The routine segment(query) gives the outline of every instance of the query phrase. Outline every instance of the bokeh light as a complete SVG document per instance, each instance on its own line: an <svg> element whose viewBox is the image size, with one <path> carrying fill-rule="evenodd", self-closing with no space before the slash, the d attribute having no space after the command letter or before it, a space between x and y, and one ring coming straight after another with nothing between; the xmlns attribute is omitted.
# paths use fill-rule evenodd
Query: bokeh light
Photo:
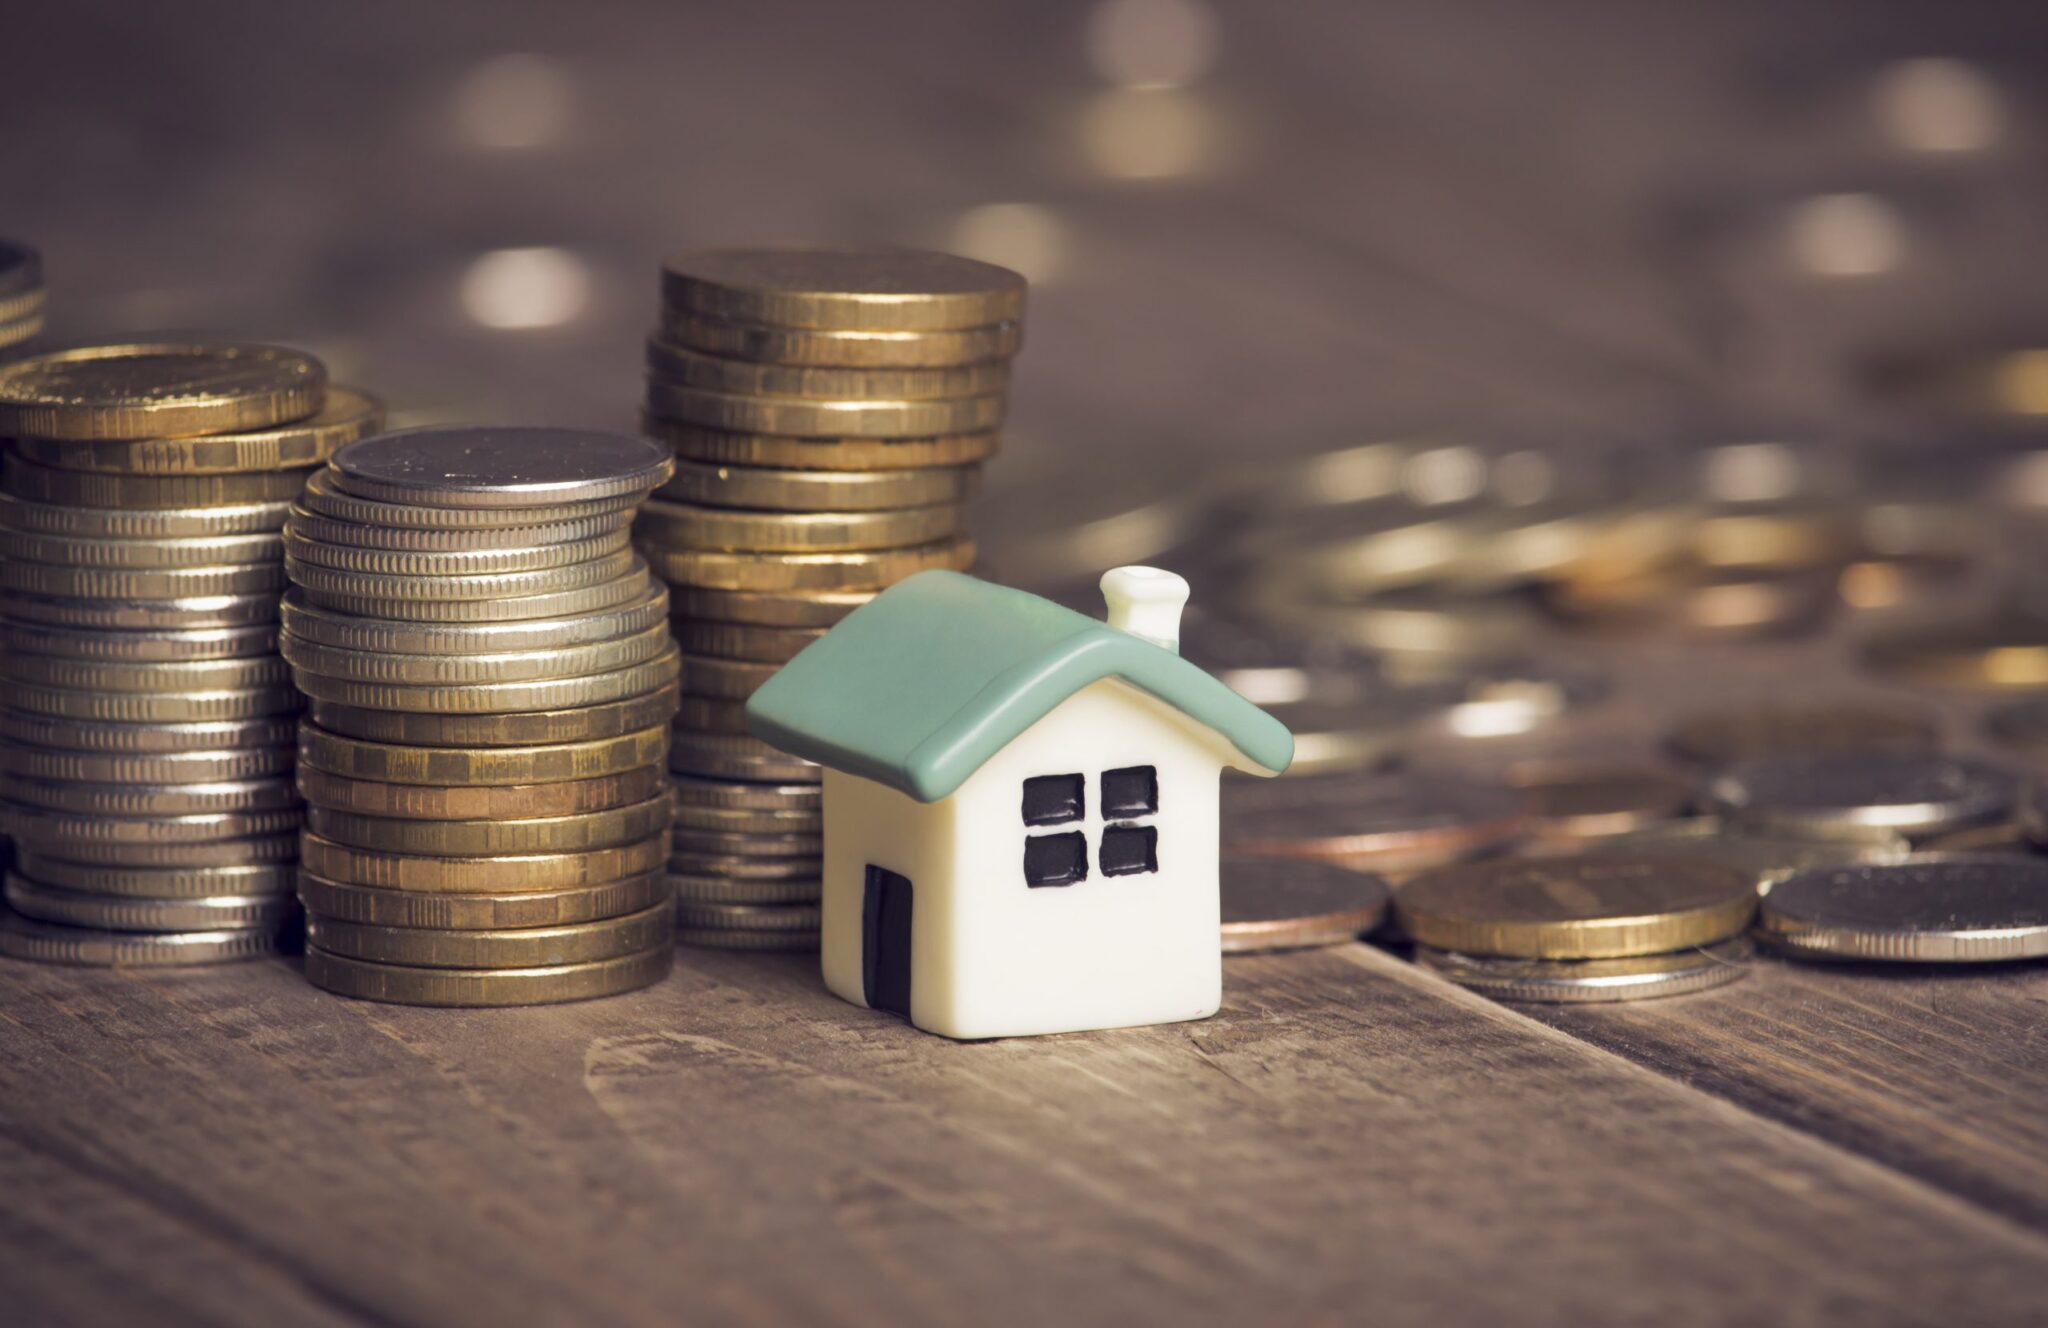
<svg viewBox="0 0 2048 1328"><path fill-rule="evenodd" d="M567 250L554 247L504 248L484 253L471 262L461 279L460 298L462 308L475 323L495 329L518 330L552 327L572 322L587 309L591 291L590 271L582 259Z"/></svg>

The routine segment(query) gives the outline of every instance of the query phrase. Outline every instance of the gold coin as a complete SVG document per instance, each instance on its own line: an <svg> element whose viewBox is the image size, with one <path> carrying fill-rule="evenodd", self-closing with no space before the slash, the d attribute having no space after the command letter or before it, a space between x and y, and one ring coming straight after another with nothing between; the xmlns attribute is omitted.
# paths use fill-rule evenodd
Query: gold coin
<svg viewBox="0 0 2048 1328"><path fill-rule="evenodd" d="M361 441L339 451L327 467L335 485L344 492L375 501L462 509L542 509L646 494L668 479L673 463L661 448L643 438L619 433L553 428L455 425L399 430Z"/></svg>
<svg viewBox="0 0 2048 1328"><path fill-rule="evenodd" d="M822 813L815 808L799 810L774 810L694 805L683 803L676 808L675 826L678 835L685 831L704 832L727 835L760 834L772 836L795 835L821 836L823 825Z"/></svg>
<svg viewBox="0 0 2048 1328"><path fill-rule="evenodd" d="M722 590L680 585L671 589L671 609L678 622L698 619L782 628L828 628L873 598L875 592L771 592Z"/></svg>
<svg viewBox="0 0 2048 1328"><path fill-rule="evenodd" d="M796 952L816 952L820 945L820 934L816 931L743 931L709 928L679 928L676 934L677 944L692 947L756 952L771 951Z"/></svg>
<svg viewBox="0 0 2048 1328"><path fill-rule="evenodd" d="M837 470L797 471L679 461L673 478L654 494L656 498L717 508L750 509L759 512L864 512L963 503L979 492L979 468L964 466L866 472Z"/></svg>
<svg viewBox="0 0 2048 1328"><path fill-rule="evenodd" d="M711 464L857 472L955 467L985 462L1000 450L1001 436L994 431L927 438L880 439L866 438L802 438L715 429L643 414L642 430L670 445L678 459Z"/></svg>
<svg viewBox="0 0 2048 1328"><path fill-rule="evenodd" d="M298 919L299 903L288 893L155 899L104 895L49 887L9 872L5 880L5 901L23 916L45 922L114 931L205 932L237 928L278 927Z"/></svg>
<svg viewBox="0 0 2048 1328"><path fill-rule="evenodd" d="M290 774L293 764L293 749L288 746L246 749L147 754L84 752L0 743L0 771L26 780L73 781L91 784L204 786Z"/></svg>
<svg viewBox="0 0 2048 1328"><path fill-rule="evenodd" d="M278 532L285 523L291 504L285 501L178 509L143 510L29 502L0 492L0 527L27 533L66 535L85 538L152 540L214 537Z"/></svg>
<svg viewBox="0 0 2048 1328"><path fill-rule="evenodd" d="M45 817L31 824L26 835L16 826L17 846L83 866L103 866L130 869L193 869L256 864L285 864L296 859L300 839L297 830L190 842L113 840L66 833L68 823Z"/></svg>
<svg viewBox="0 0 2048 1328"><path fill-rule="evenodd" d="M800 782L822 779L821 768L801 758L786 754L749 735L674 731L667 766L672 772L700 777L775 782Z"/></svg>
<svg viewBox="0 0 2048 1328"><path fill-rule="evenodd" d="M670 874L667 879L678 902L697 902L751 904L817 904L821 898L822 882L818 878L787 880L752 881Z"/></svg>
<svg viewBox="0 0 2048 1328"><path fill-rule="evenodd" d="M555 927L621 916L664 903L674 894L663 872L656 871L614 881L573 888L512 893L444 894L386 889L327 881L307 873L299 877L299 898L307 910L330 920L380 926L466 930Z"/></svg>
<svg viewBox="0 0 2048 1328"><path fill-rule="evenodd" d="M745 702L685 695L675 720L677 730L719 734L745 734L749 731L745 720Z"/></svg>
<svg viewBox="0 0 2048 1328"><path fill-rule="evenodd" d="M78 348L29 357L0 367L0 435L82 440L170 438L268 428L314 415L322 408L327 375L317 359L300 352L276 346L137 343Z"/></svg>
<svg viewBox="0 0 2048 1328"><path fill-rule="evenodd" d="M0 707L0 739L47 748L59 748L75 752L147 755L267 748L290 744L296 731L296 719L285 715L226 720L136 723L100 722L34 714Z"/></svg>
<svg viewBox="0 0 2048 1328"><path fill-rule="evenodd" d="M105 568L145 570L273 563L282 556L283 538L273 532L199 538L150 539L95 539L0 530L0 556L36 563L56 564L78 569Z"/></svg>
<svg viewBox="0 0 2048 1328"><path fill-rule="evenodd" d="M297 788L308 801L330 809L413 820L517 820L585 814L642 802L666 791L666 774L657 767L649 766L603 776L576 780L504 786L435 786L354 779L311 767L301 767L297 773Z"/></svg>
<svg viewBox="0 0 2048 1328"><path fill-rule="evenodd" d="M663 310L663 332L675 342L702 352L766 364L851 368L944 368L1006 359L1016 354L1022 344L1022 325L1013 321L972 328L932 331L878 331L851 329L800 329L727 321L672 308Z"/></svg>
<svg viewBox="0 0 2048 1328"><path fill-rule="evenodd" d="M668 729L656 727L586 742L489 749L426 747L366 742L326 732L311 724L301 724L298 751L300 765L351 778L412 785L508 786L592 779L663 762L668 743ZM0 766L7 758L0 751Z"/></svg>
<svg viewBox="0 0 2048 1328"><path fill-rule="evenodd" d="M154 631L69 629L29 623L3 622L7 647L20 654L84 661L180 662L238 660L276 654L278 639L276 627L266 624L237 627Z"/></svg>
<svg viewBox="0 0 2048 1328"><path fill-rule="evenodd" d="M66 851L54 855L81 858L75 849L96 845L138 847L208 844L281 835L297 829L302 819L297 808L121 817L28 807L17 803L0 805L10 833L33 844L65 846Z"/></svg>
<svg viewBox="0 0 2048 1328"><path fill-rule="evenodd" d="M281 686L289 680L285 662L275 655L232 659L184 661L110 661L69 659L27 654L0 655L0 678L47 687L127 693L207 693Z"/></svg>
<svg viewBox="0 0 2048 1328"><path fill-rule="evenodd" d="M1863 663L1876 672L1934 686L1989 693L2035 691L2048 686L2048 625L2028 619L1996 619L1918 628L1869 640L1863 647Z"/></svg>
<svg viewBox="0 0 2048 1328"><path fill-rule="evenodd" d="M686 548L763 552L823 552L889 549L926 544L963 533L966 513L958 504L868 512L752 512L651 500L642 507L635 530L640 541L665 549Z"/></svg>
<svg viewBox="0 0 2048 1328"><path fill-rule="evenodd" d="M677 642L689 653L735 659L784 663L824 635L824 629L780 628L679 619L674 628Z"/></svg>
<svg viewBox="0 0 2048 1328"><path fill-rule="evenodd" d="M144 784L61 781L0 774L0 797L15 803L49 810L113 817L179 816L223 812L253 812L296 807L297 801L290 777L272 777L244 780L186 784Z"/></svg>
<svg viewBox="0 0 2048 1328"><path fill-rule="evenodd" d="M601 499L579 500L547 506L498 507L448 507L377 500L360 497L339 487L332 469L322 467L309 473L298 499L307 512L329 519L369 526L417 530L494 530L542 526L563 522L585 521L630 512L644 495L638 490Z"/></svg>
<svg viewBox="0 0 2048 1328"><path fill-rule="evenodd" d="M334 841L390 853L448 857L468 857L570 852L624 846L660 832L668 826L672 811L671 799L666 794L629 806L588 813L512 820L471 820L425 821L365 815L314 805L306 810L306 826L315 834Z"/></svg>
<svg viewBox="0 0 2048 1328"><path fill-rule="evenodd" d="M96 600L0 593L0 614L19 622L93 630L176 631L275 624L278 616L278 597L273 593L213 595L166 599Z"/></svg>
<svg viewBox="0 0 2048 1328"><path fill-rule="evenodd" d="M524 550L578 543L630 529L633 513L625 511L534 525L465 529L425 528L363 524L319 515L299 504L292 504L286 529L307 540L355 549L432 553L492 550Z"/></svg>
<svg viewBox="0 0 2048 1328"><path fill-rule="evenodd" d="M656 574L665 580L714 589L779 592L804 591L877 591L920 571L938 568L963 571L972 565L977 550L972 540L962 537L909 548L859 552L755 554L693 549L659 549L643 546L643 553Z"/></svg>
<svg viewBox="0 0 2048 1328"><path fill-rule="evenodd" d="M631 571L635 556L629 548L617 547L611 551L573 564L522 571L469 574L427 574L360 572L309 562L289 549L283 563L295 585L333 605L391 601L476 601L574 591L616 580Z"/></svg>
<svg viewBox="0 0 2048 1328"><path fill-rule="evenodd" d="M666 941L660 946L635 955L592 963L521 969L440 969L371 963L333 955L312 946L306 951L305 973L312 985L336 994L354 998L409 1005L481 1008L561 1003L617 995L653 985L673 971L674 946Z"/></svg>
<svg viewBox="0 0 2048 1328"><path fill-rule="evenodd" d="M646 409L654 416L726 431L819 438L914 439L938 435L977 433L994 430L1004 421L1008 398L1001 394L934 400L815 399L736 395L652 380L647 384Z"/></svg>
<svg viewBox="0 0 2048 1328"><path fill-rule="evenodd" d="M274 563L156 569L76 567L8 560L0 562L0 587L30 596L83 598L97 600L167 600L254 595L282 590L286 584L285 569Z"/></svg>
<svg viewBox="0 0 2048 1328"><path fill-rule="evenodd" d="M45 323L44 315L38 307L36 311L0 322L0 349L15 347L34 338L43 330Z"/></svg>
<svg viewBox="0 0 2048 1328"><path fill-rule="evenodd" d="M819 783L758 783L677 776L672 782L679 809L691 807L720 808L750 811L799 811L818 814L822 807L822 792Z"/></svg>
<svg viewBox="0 0 2048 1328"><path fill-rule="evenodd" d="M690 655L684 658L684 685L690 694L717 699L743 701L780 670L777 664Z"/></svg>
<svg viewBox="0 0 2048 1328"><path fill-rule="evenodd" d="M718 928L740 931L815 931L820 927L821 911L816 905L802 904L768 905L758 904L720 903L705 901L678 902L676 917L677 926L703 929Z"/></svg>
<svg viewBox="0 0 2048 1328"><path fill-rule="evenodd" d="M304 872L328 881L399 892L482 896L585 889L641 876L663 869L669 850L666 829L638 841L605 849L485 856L426 856L356 848L307 832L299 849Z"/></svg>
<svg viewBox="0 0 2048 1328"><path fill-rule="evenodd" d="M427 578L485 576L540 571L587 563L626 549L631 534L626 528L575 542L520 548L421 551L377 549L325 543L310 539L288 525L281 546L299 563L369 576Z"/></svg>
<svg viewBox="0 0 2048 1328"><path fill-rule="evenodd" d="M185 693L108 693L14 683L7 687L9 705L20 711L59 718L136 725L251 719L296 713L301 704L297 691L287 683L246 689Z"/></svg>
<svg viewBox="0 0 2048 1328"><path fill-rule="evenodd" d="M149 475L198 475L301 469L324 462L338 448L382 429L384 417L383 403L356 388L330 385L320 412L298 422L247 432L197 437L149 437L131 440L55 440L32 437L19 438L15 444L30 461L63 469Z"/></svg>
<svg viewBox="0 0 2048 1328"><path fill-rule="evenodd" d="M167 476L116 474L48 468L33 464L10 451L0 462L0 486L15 497L35 503L101 508L157 510L280 504L299 496L307 472L293 470L213 475Z"/></svg>
<svg viewBox="0 0 2048 1328"><path fill-rule="evenodd" d="M77 863L50 857L26 847L17 850L16 867L20 875L44 885L89 893L159 899L290 894L298 872L289 860L180 868L130 868Z"/></svg>
<svg viewBox="0 0 2048 1328"><path fill-rule="evenodd" d="M1939 730L1932 717L1918 706L1902 703L1815 702L1806 704L1761 702L1698 712L1683 718L1665 738L1665 747L1678 757L1705 765L1722 766L1759 758L1867 751L1934 752L1940 745Z"/></svg>
<svg viewBox="0 0 2048 1328"><path fill-rule="evenodd" d="M427 598L424 581L417 586L419 597L384 599L316 591L302 581L303 566L292 569L292 576L306 592L302 599L313 606L362 617L384 619L399 623L468 624L514 622L588 614L630 603L645 597L650 581L647 566L636 557L631 559L625 573L611 580L564 589L527 594L504 593L497 597L464 599Z"/></svg>
<svg viewBox="0 0 2048 1328"><path fill-rule="evenodd" d="M636 635L660 626L669 611L669 592L660 583L642 579L636 594L618 605L549 618L452 624L367 619L322 608L297 591L286 591L279 608L286 635L298 644L369 653L453 656L481 656L564 649Z"/></svg>
<svg viewBox="0 0 2048 1328"><path fill-rule="evenodd" d="M704 855L781 859L804 857L816 858L823 850L822 833L804 833L723 832L678 828L672 834L672 848L675 852Z"/></svg>
<svg viewBox="0 0 2048 1328"><path fill-rule="evenodd" d="M916 250L732 249L688 252L671 257L663 266L662 291L665 306L715 318L796 328L913 330L974 328L1021 319L1026 287L1023 277L1008 269L945 253Z"/></svg>
<svg viewBox="0 0 2048 1328"><path fill-rule="evenodd" d="M822 864L816 854L785 857L761 857L731 854L716 854L683 850L671 852L667 860L669 874L736 880L813 880L819 878Z"/></svg>
<svg viewBox="0 0 2048 1328"><path fill-rule="evenodd" d="M1700 565L1721 572L1784 572L1836 565L1849 559L1859 547L1858 512L1845 508L1826 509L1794 505L1761 504L1708 511L1689 523L1692 556Z"/></svg>
<svg viewBox="0 0 2048 1328"><path fill-rule="evenodd" d="M453 929L391 926L330 918L315 913L307 918L307 941L324 953L375 963L451 969L514 969L590 963L626 957L673 944L675 903L664 900L636 912L595 921L505 929Z"/></svg>
<svg viewBox="0 0 2048 1328"><path fill-rule="evenodd" d="M315 700L308 707L309 718L321 728L362 740L428 747L524 747L593 740L668 724L678 704L678 690L672 685L615 702L550 711L481 715L416 714L374 710Z"/></svg>
<svg viewBox="0 0 2048 1328"><path fill-rule="evenodd" d="M1757 893L1752 878L1731 868L1695 859L1603 855L1542 860L1484 860L1428 871L1401 886L1394 903L1406 936L1419 944L1463 953L1545 959L1617 958L1660 953L1713 944L1745 931L1756 909Z"/></svg>
<svg viewBox="0 0 2048 1328"><path fill-rule="evenodd" d="M679 385L724 393L782 397L923 400L981 396L1008 390L1010 373L1007 361L995 360L946 368L876 369L787 366L705 354L659 336L648 339L646 360L650 374Z"/></svg>
<svg viewBox="0 0 2048 1328"><path fill-rule="evenodd" d="M330 679L359 683L409 686L478 684L485 685L583 677L645 663L672 647L667 627L659 624L634 635L558 649L474 655L446 655L346 650L305 642L287 632L281 644L283 658L299 669Z"/></svg>
<svg viewBox="0 0 2048 1328"><path fill-rule="evenodd" d="M118 968L190 966L248 959L285 952L290 938L289 931L269 928L236 928L210 932L123 932L36 922L9 910L0 910L0 955L40 962Z"/></svg>
<svg viewBox="0 0 2048 1328"><path fill-rule="evenodd" d="M298 686L310 699L363 709L443 716L543 712L599 705L638 696L672 685L679 676L682 656L669 644L661 655L612 671L567 678L543 678L516 682L405 686L357 682L324 676L301 669L296 671Z"/></svg>

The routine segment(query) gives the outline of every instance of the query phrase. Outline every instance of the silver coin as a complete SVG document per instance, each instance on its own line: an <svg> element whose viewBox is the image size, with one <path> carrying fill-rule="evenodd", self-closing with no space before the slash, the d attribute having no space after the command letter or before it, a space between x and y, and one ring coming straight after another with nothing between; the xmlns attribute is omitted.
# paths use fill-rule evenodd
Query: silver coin
<svg viewBox="0 0 2048 1328"><path fill-rule="evenodd" d="M246 896L218 896L155 898L103 895L46 886L9 872L3 885L7 903L25 917L44 922L122 932L206 932L257 927L278 927L299 915L298 900L290 894L274 893Z"/></svg>
<svg viewBox="0 0 2048 1328"><path fill-rule="evenodd" d="M1753 943L1743 936L1712 945L1667 954L1616 959L1542 960L1473 956L1418 945L1415 962L1461 986L1499 1000L1544 1003L1605 1003L1674 996L1721 986L1743 977L1754 954Z"/></svg>
<svg viewBox="0 0 2048 1328"><path fill-rule="evenodd" d="M1226 953L1247 953L1344 944L1372 932L1384 919L1392 893L1381 877L1315 861L1277 858L1233 858L1222 863L1220 873L1222 950Z"/></svg>
<svg viewBox="0 0 2048 1328"><path fill-rule="evenodd" d="M451 426L400 431L362 440L341 448L330 461L331 473L342 489L364 499L444 507L486 508L555 507L651 491L668 479L674 465L668 450L653 441L629 435L567 429Z"/></svg>
<svg viewBox="0 0 2048 1328"><path fill-rule="evenodd" d="M758 881L668 873L667 879L678 901L691 903L782 904L803 903L816 904L822 896L822 882L818 877Z"/></svg>
<svg viewBox="0 0 2048 1328"><path fill-rule="evenodd" d="M1605 854L1695 857L1727 866L1753 877L1761 893L1768 893L1777 882L1799 872L1815 868L1889 862L1905 858L1913 848L1904 836L1885 830L1845 826L1838 837L1812 835L1794 838L1727 824L1717 817L1695 817L1592 840L1565 840L1532 848L1537 854Z"/></svg>
<svg viewBox="0 0 2048 1328"><path fill-rule="evenodd" d="M85 720L36 714L0 707L0 738L40 748L104 754L160 755L274 748L296 744L298 722L295 715L172 723L141 723Z"/></svg>
<svg viewBox="0 0 2048 1328"><path fill-rule="evenodd" d="M741 931L816 931L820 924L820 908L812 903L782 905L726 903L693 900L678 902L677 920L680 927L695 929L719 929Z"/></svg>
<svg viewBox="0 0 2048 1328"><path fill-rule="evenodd" d="M1824 832L1844 826L1888 829L1911 836L1935 833L2004 817L2013 811L2020 795L2020 780L2008 771L1982 763L1912 753L1869 751L1757 760L1728 767L1707 782L1703 802L1740 825L1791 834Z"/></svg>
<svg viewBox="0 0 2048 1328"><path fill-rule="evenodd" d="M14 653L84 661L181 662L252 658L276 653L279 632L275 624L159 631L74 629L0 620L0 634L4 634L6 648Z"/></svg>
<svg viewBox="0 0 2048 1328"><path fill-rule="evenodd" d="M209 964L286 952L295 939L293 930L262 927L200 932L122 932L45 923L26 918L11 910L0 910L0 955L43 962L100 967L164 967Z"/></svg>
<svg viewBox="0 0 2048 1328"><path fill-rule="evenodd" d="M149 631L224 628L277 623L279 594L266 592L158 599L87 599L0 592L0 614L12 619L60 627Z"/></svg>
<svg viewBox="0 0 2048 1328"><path fill-rule="evenodd" d="M25 878L45 886L102 895L118 895L160 899L234 895L243 896L291 892L297 879L297 866L289 861L187 867L131 868L72 862L49 856L25 846L17 846L15 869Z"/></svg>
<svg viewBox="0 0 2048 1328"><path fill-rule="evenodd" d="M1788 952L1829 958L1921 962L1986 962L2048 956L2048 862L1997 855L1956 855L1919 858L1899 863L1800 873L1780 883L1764 901L1758 924L1760 933Z"/></svg>

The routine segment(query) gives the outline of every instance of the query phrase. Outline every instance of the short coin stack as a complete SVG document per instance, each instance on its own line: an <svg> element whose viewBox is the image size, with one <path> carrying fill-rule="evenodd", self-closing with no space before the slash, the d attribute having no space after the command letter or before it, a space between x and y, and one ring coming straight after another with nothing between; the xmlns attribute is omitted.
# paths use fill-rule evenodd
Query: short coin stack
<svg viewBox="0 0 2048 1328"><path fill-rule="evenodd" d="M322 365L298 351L262 346L143 344L81 348L25 358L0 368L0 434L11 437L0 482L0 609L6 649L0 660L0 793L20 853L4 888L11 909L0 920L0 952L61 962L135 965L209 962L273 952L296 936L298 908L290 891L302 812L291 779L297 698L277 651L278 593L285 583L280 528L310 466L381 426L382 406L364 393L328 385Z"/></svg>
<svg viewBox="0 0 2048 1328"><path fill-rule="evenodd" d="M34 249L0 238L0 349L18 345L36 336L43 328L45 295L40 257Z"/></svg>
<svg viewBox="0 0 2048 1328"><path fill-rule="evenodd" d="M684 943L747 948L815 948L822 826L817 769L747 735L744 700L783 663L877 591L923 569L965 569L975 556L963 517L1006 410L1010 360L1020 345L1024 280L1008 270L936 252L703 251L670 259L663 273L663 327L649 342L645 428L675 450L676 475L642 510L636 537L651 566L672 588L676 635L686 656L685 691L670 757L679 800L672 866Z"/></svg>
<svg viewBox="0 0 2048 1328"><path fill-rule="evenodd" d="M300 890L308 915L307 976L319 987L354 997L424 1005L517 1005L591 998L645 987L673 965L674 906L663 869L672 807L665 771L668 723L675 712L679 658L667 630L667 596L629 546L633 510L671 471L664 450L642 438L547 429L445 428L389 433L345 448L309 484L287 527L283 651L309 709L300 733L299 787L308 802Z"/></svg>

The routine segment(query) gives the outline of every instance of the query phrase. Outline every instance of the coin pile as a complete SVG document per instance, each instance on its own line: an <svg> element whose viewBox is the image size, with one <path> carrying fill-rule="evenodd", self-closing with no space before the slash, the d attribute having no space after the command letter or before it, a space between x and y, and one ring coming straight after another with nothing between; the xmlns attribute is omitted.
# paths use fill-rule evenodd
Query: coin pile
<svg viewBox="0 0 2048 1328"><path fill-rule="evenodd" d="M0 349L18 345L34 337L43 329L45 294L40 256L32 248L0 238Z"/></svg>
<svg viewBox="0 0 2048 1328"><path fill-rule="evenodd" d="M673 959L673 902L663 871L672 806L664 766L680 661L666 627L667 595L629 546L634 507L671 472L668 456L644 438L546 429L442 428L389 433L344 448L308 484L286 527L282 651L309 709L300 731L298 785L308 804L299 890L307 912L307 975L318 987L361 998L425 1005L515 1005L582 999L642 988L668 973Z"/></svg>
<svg viewBox="0 0 2048 1328"><path fill-rule="evenodd" d="M0 434L11 439L0 467L0 608L6 651L0 658L0 799L20 852L4 890L12 910L0 922L0 952L67 963L193 964L273 952L296 934L298 910L290 892L301 810L291 782L294 718L301 705L277 652L278 591L285 585L280 528L310 466L381 426L382 406L360 391L328 386L322 365L298 351L262 346L148 344L90 347L24 358L0 368Z"/></svg>
<svg viewBox="0 0 2048 1328"><path fill-rule="evenodd" d="M1443 867L1410 880L1394 897L1398 922L1416 946L1416 962L1465 987L1500 999L1551 1002L1619 1001L1678 994L1720 985L1741 976L1752 948L1744 935L1758 906L1753 878L1730 867L1706 861L1616 854L1542 860L1502 859Z"/></svg>
<svg viewBox="0 0 2048 1328"><path fill-rule="evenodd" d="M645 429L675 450L676 474L641 511L636 538L649 564L672 588L675 632L686 658L684 693L670 755L679 800L671 868L685 943L751 948L816 948L821 837L817 768L748 736L744 700L785 662L876 592L922 569L968 567L975 553L963 517L1005 412L1010 358L1020 346L1024 283L1014 272L948 255L922 252L720 251L679 255L664 266L662 327L649 341Z"/></svg>

